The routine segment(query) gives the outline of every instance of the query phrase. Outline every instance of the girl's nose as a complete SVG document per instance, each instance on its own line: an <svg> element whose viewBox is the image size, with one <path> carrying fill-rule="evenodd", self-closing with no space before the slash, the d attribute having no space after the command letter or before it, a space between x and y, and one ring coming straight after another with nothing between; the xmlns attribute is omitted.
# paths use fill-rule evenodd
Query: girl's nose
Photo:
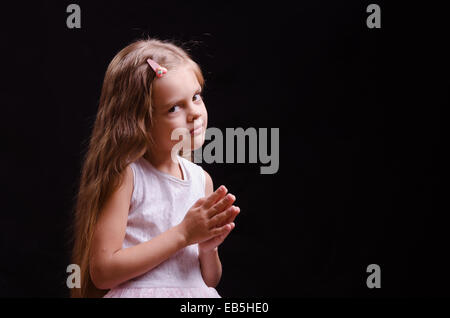
<svg viewBox="0 0 450 318"><path fill-rule="evenodd" d="M194 121L200 117L201 115L200 107L199 106L192 103L191 104L189 108L188 118L188 122L190 122Z"/></svg>

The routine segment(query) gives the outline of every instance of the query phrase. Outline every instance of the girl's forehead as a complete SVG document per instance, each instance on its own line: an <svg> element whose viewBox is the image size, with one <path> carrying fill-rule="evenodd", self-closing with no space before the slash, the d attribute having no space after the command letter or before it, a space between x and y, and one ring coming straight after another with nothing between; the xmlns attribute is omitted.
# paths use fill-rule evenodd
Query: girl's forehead
<svg viewBox="0 0 450 318"><path fill-rule="evenodd" d="M169 71L160 78L155 78L152 88L152 94L154 103L158 106L164 106L172 102L176 102L183 99L192 97L192 93L198 90L200 86L194 71L192 67L184 65L182 66L170 69Z"/></svg>

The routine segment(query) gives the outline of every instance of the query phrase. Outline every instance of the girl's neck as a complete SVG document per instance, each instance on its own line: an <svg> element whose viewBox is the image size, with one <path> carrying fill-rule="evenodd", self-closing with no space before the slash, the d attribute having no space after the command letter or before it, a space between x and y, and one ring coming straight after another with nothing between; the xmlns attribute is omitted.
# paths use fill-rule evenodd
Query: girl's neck
<svg viewBox="0 0 450 318"><path fill-rule="evenodd" d="M178 162L174 162L172 159L170 153L169 155L165 155L161 154L159 156L157 155L152 155L151 156L149 152L146 152L144 156L145 159L154 167L158 170L176 177L182 180L184 179L182 172L182 170Z"/></svg>

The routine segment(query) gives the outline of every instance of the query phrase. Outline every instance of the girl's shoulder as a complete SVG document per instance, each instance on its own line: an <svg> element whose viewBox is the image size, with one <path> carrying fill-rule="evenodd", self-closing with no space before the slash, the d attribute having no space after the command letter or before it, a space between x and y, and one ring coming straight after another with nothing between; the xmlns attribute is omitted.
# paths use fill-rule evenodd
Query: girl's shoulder
<svg viewBox="0 0 450 318"><path fill-rule="evenodd" d="M139 176L148 174L148 172L147 172L151 166L146 160L145 158L141 157L137 159L129 164L129 166L132 170L134 174L135 178L139 178Z"/></svg>

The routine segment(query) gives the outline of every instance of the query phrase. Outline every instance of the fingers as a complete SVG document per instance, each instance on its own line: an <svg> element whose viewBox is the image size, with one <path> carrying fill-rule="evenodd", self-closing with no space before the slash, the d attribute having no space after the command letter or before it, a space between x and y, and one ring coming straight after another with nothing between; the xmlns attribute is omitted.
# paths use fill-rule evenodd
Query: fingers
<svg viewBox="0 0 450 318"><path fill-rule="evenodd" d="M228 191L225 186L221 185L216 191L212 193L208 196L203 204L206 209L208 209L212 207L215 203L225 196Z"/></svg>
<svg viewBox="0 0 450 318"><path fill-rule="evenodd" d="M235 227L234 223L230 224L226 224L228 225L226 228L225 232L221 233L218 235L214 236L206 241L202 242L202 248L208 251L213 249L222 244L226 237L230 234L231 230Z"/></svg>
<svg viewBox="0 0 450 318"><path fill-rule="evenodd" d="M212 217L209 224L211 228L221 226L224 224L227 224L232 222L240 211L240 208L235 206L230 206L232 207L227 208L224 212L216 214L213 218Z"/></svg>
<svg viewBox="0 0 450 318"><path fill-rule="evenodd" d="M236 199L237 198L233 195L229 193L210 208L207 214L209 216L207 217L212 217L217 214L229 208L233 203Z"/></svg>
<svg viewBox="0 0 450 318"><path fill-rule="evenodd" d="M240 209L241 208L237 207L237 211L236 211L227 219L222 223L220 224L224 224L231 223L235 220L236 216L240 213Z"/></svg>
<svg viewBox="0 0 450 318"><path fill-rule="evenodd" d="M230 233L232 229L233 230L235 226L235 224L233 223L228 223L229 227L227 227L227 230L223 233L215 237L214 238L214 245L220 245Z"/></svg>
<svg viewBox="0 0 450 318"><path fill-rule="evenodd" d="M231 224L225 224L224 226L220 227L217 228L212 231L213 236L215 236L225 234L230 231L235 227L235 224L233 223L229 223Z"/></svg>
<svg viewBox="0 0 450 318"><path fill-rule="evenodd" d="M201 198L197 200L192 207L200 207L206 200L206 198Z"/></svg>

